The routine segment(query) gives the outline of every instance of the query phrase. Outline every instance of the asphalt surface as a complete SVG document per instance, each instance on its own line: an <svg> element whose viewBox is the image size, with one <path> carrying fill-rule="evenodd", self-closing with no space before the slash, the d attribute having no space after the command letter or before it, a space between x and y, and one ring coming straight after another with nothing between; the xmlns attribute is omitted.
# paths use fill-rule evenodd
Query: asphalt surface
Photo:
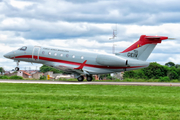
<svg viewBox="0 0 180 120"><path fill-rule="evenodd" d="M73 81L71 82L67 81L69 82L65 81L48 81L32 80L0 80L0 83L29 83L34 84L32 83L41 84L80 84L78 85L82 84L86 84L101 85L128 85L143 86L180 86L180 83L171 83L155 82L83 82Z"/></svg>

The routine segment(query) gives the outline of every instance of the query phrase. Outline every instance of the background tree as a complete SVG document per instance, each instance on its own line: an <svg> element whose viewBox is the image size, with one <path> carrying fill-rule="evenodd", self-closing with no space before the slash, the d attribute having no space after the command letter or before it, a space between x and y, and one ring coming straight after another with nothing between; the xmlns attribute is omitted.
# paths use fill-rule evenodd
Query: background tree
<svg viewBox="0 0 180 120"><path fill-rule="evenodd" d="M159 78L167 76L168 70L169 72L171 68L170 67L161 65L155 62L151 63L150 64L147 68L145 68L131 71L126 71L123 76L125 78L135 78L140 79L138 78L143 79L159 79ZM172 72L169 76L176 76L174 72ZM173 71L175 71L177 73L174 69ZM179 72L180 74L180 69ZM171 77L173 78L175 77Z"/></svg>
<svg viewBox="0 0 180 120"><path fill-rule="evenodd" d="M135 70L130 70L132 71L128 71L124 72L123 77L124 78L135 78Z"/></svg>
<svg viewBox="0 0 180 120"><path fill-rule="evenodd" d="M171 81L173 79L178 79L179 76L178 73L179 72L178 69L173 66L174 67L170 67L172 68L168 71L167 75Z"/></svg>
<svg viewBox="0 0 180 120"><path fill-rule="evenodd" d="M0 72L2 76L5 71L3 67L0 67Z"/></svg>
<svg viewBox="0 0 180 120"><path fill-rule="evenodd" d="M150 64L147 68L145 68L143 69L145 76L149 79L154 78L155 79L159 79L161 77L167 76L167 73L169 69L168 67L165 67L155 62L151 63Z"/></svg>
<svg viewBox="0 0 180 120"><path fill-rule="evenodd" d="M64 72L57 69L44 65L40 67L40 71L44 73L50 71L52 71L54 73L62 73Z"/></svg>
<svg viewBox="0 0 180 120"><path fill-rule="evenodd" d="M176 68L180 68L180 65L178 64L175 65Z"/></svg>
<svg viewBox="0 0 180 120"><path fill-rule="evenodd" d="M169 62L165 64L166 66L171 67L176 65L172 62Z"/></svg>
<svg viewBox="0 0 180 120"><path fill-rule="evenodd" d="M141 79L139 78L143 79L147 79L147 77L144 72L143 69L138 69L134 71L135 73L134 77L138 79Z"/></svg>
<svg viewBox="0 0 180 120"><path fill-rule="evenodd" d="M112 78L110 74L101 74L100 77L100 79L104 79L104 78L108 79Z"/></svg>
<svg viewBox="0 0 180 120"><path fill-rule="evenodd" d="M177 73L179 77L180 75L180 68L177 68Z"/></svg>

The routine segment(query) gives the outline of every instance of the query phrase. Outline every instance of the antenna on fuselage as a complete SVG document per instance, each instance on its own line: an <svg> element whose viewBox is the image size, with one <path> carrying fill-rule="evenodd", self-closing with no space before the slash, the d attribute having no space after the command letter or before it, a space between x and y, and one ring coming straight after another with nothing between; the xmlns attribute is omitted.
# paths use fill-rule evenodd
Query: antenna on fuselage
<svg viewBox="0 0 180 120"><path fill-rule="evenodd" d="M114 40L116 36L117 38L117 23L116 25L116 29L113 29L113 37L108 39L111 40L112 39L113 40L112 51L113 55L115 52L115 45L117 44L114 44Z"/></svg>

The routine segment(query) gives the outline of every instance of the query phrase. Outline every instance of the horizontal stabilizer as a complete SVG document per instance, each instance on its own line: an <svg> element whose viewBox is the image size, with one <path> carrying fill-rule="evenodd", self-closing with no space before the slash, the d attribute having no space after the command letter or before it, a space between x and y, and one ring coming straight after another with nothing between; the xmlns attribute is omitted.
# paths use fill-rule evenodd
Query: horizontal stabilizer
<svg viewBox="0 0 180 120"><path fill-rule="evenodd" d="M158 40L156 39L160 40L164 40L169 38L168 37L160 36L146 36L145 39L152 40Z"/></svg>

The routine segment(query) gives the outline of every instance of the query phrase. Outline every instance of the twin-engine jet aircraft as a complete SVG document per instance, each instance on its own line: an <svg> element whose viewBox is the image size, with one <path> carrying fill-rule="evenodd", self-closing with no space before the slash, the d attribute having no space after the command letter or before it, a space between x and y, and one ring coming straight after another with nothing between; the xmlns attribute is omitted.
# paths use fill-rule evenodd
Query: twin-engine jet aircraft
<svg viewBox="0 0 180 120"><path fill-rule="evenodd" d="M92 81L92 75L95 74L104 74L117 72L133 70L148 67L150 62L146 62L146 61L150 54L158 43L161 43L162 40L168 39L168 37L160 36L150 36L142 35L139 40L129 47L123 51L119 53L111 54L106 54L90 52L87 52L75 50L67 50L59 48L58 49L39 46L24 46L17 50L8 53L3 56L10 59L13 59L16 63L17 61L17 66L18 66L20 61L43 64L61 70L74 73L75 77L80 81L84 81L84 76L86 76L87 80L88 81ZM15 70L19 70L20 69L16 66Z"/></svg>

